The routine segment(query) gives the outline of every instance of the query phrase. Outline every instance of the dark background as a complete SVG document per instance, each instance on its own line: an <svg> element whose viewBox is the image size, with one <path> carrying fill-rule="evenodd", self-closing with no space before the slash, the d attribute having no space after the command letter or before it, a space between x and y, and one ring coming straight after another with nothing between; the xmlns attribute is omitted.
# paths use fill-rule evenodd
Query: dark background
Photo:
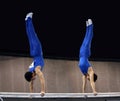
<svg viewBox="0 0 120 101"><path fill-rule="evenodd" d="M119 47L120 39L119 35L120 33L120 8L118 0L117 1L113 0L13 0L5 0L0 2L0 54L3 55L29 56L29 45L26 34L25 25L25 20L24 20L27 13L32 11L34 13L33 16L33 21L36 32L42 44L44 56L46 58L54 58L73 59L77 59L78 61L79 55L79 49L85 34L86 23L85 21L89 18L91 18L93 22L94 26L94 35L92 43L91 51L92 53L90 59L97 60L118 61L120 58L120 45Z"/></svg>

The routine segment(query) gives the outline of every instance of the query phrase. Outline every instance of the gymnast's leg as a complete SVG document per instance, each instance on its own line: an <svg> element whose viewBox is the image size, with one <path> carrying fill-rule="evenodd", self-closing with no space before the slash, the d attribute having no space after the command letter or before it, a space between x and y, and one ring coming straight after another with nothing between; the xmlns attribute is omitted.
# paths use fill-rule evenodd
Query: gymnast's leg
<svg viewBox="0 0 120 101"><path fill-rule="evenodd" d="M29 15L27 19L27 15L25 20L26 24L26 29L29 42L30 46L30 55L34 57L37 56L42 56L43 52L42 54L42 47L40 42L38 38L36 32L35 34L35 30L32 22L32 15L34 13L28 13L31 14L31 16Z"/></svg>
<svg viewBox="0 0 120 101"><path fill-rule="evenodd" d="M88 21L86 23L86 32L85 37L81 46L80 51L80 57L83 56L89 57L91 53L90 49L91 47L91 43L93 36L93 25L90 19L89 20L90 20L88 24Z"/></svg>

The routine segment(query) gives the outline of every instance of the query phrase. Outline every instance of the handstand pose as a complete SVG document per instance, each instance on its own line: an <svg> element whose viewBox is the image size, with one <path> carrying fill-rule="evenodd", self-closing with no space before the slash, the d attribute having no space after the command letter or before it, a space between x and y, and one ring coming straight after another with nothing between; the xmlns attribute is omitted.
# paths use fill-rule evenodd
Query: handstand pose
<svg viewBox="0 0 120 101"><path fill-rule="evenodd" d="M85 91L87 79L89 80L94 94L95 96L97 93L95 87L95 81L97 80L97 76L94 72L92 67L88 59L89 58L91 54L91 49L90 51L91 47L91 43L93 36L93 24L91 19L88 19L88 21L86 21L86 32L85 37L82 44L80 48L79 59L79 66L81 71L83 75L83 83L82 90L83 94Z"/></svg>
<svg viewBox="0 0 120 101"><path fill-rule="evenodd" d="M30 64L29 69L25 74L25 76L24 74L26 80L29 82L30 82L30 92L33 92L33 81L35 80L35 76L38 75L40 81L41 87L41 96L44 96L45 92L45 82L44 77L42 71L44 65L44 61L43 57L42 48L41 44L38 38L36 33L35 32L34 27L32 21L32 17L33 13L31 12L27 14L25 20L26 26L26 30L29 42L30 48L30 54L32 58L33 56L33 61L31 65Z"/></svg>

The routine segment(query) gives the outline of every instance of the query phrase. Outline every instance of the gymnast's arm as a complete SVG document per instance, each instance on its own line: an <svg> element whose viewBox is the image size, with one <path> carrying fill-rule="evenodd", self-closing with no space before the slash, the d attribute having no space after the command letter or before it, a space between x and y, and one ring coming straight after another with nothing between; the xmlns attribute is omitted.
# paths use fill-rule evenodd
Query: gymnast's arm
<svg viewBox="0 0 120 101"><path fill-rule="evenodd" d="M83 80L82 91L84 94L85 91L87 80L86 76L84 74L82 78Z"/></svg>
<svg viewBox="0 0 120 101"><path fill-rule="evenodd" d="M98 95L97 94L95 87L94 76L94 72L91 66L89 69L90 82L94 95Z"/></svg>
<svg viewBox="0 0 120 101"><path fill-rule="evenodd" d="M42 71L39 69L42 67L38 66L35 68L36 75L37 74L39 76L41 87L41 96L44 96L45 90L45 81Z"/></svg>
<svg viewBox="0 0 120 101"><path fill-rule="evenodd" d="M33 80L31 80L29 86L31 94L32 92L33 94Z"/></svg>

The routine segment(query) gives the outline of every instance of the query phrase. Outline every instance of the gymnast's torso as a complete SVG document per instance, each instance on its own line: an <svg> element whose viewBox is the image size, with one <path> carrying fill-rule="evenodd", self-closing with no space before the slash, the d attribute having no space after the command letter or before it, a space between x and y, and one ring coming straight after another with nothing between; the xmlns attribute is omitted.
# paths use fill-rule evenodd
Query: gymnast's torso
<svg viewBox="0 0 120 101"><path fill-rule="evenodd" d="M44 61L42 57L35 57L32 63L29 67L29 70L30 72L34 72L36 67L39 66L41 67L41 71L43 69L44 65Z"/></svg>
<svg viewBox="0 0 120 101"><path fill-rule="evenodd" d="M84 57L81 57L79 61L79 64L78 64L80 68L82 73L85 75L88 73L88 69L91 65L89 61L88 62L88 58Z"/></svg>

